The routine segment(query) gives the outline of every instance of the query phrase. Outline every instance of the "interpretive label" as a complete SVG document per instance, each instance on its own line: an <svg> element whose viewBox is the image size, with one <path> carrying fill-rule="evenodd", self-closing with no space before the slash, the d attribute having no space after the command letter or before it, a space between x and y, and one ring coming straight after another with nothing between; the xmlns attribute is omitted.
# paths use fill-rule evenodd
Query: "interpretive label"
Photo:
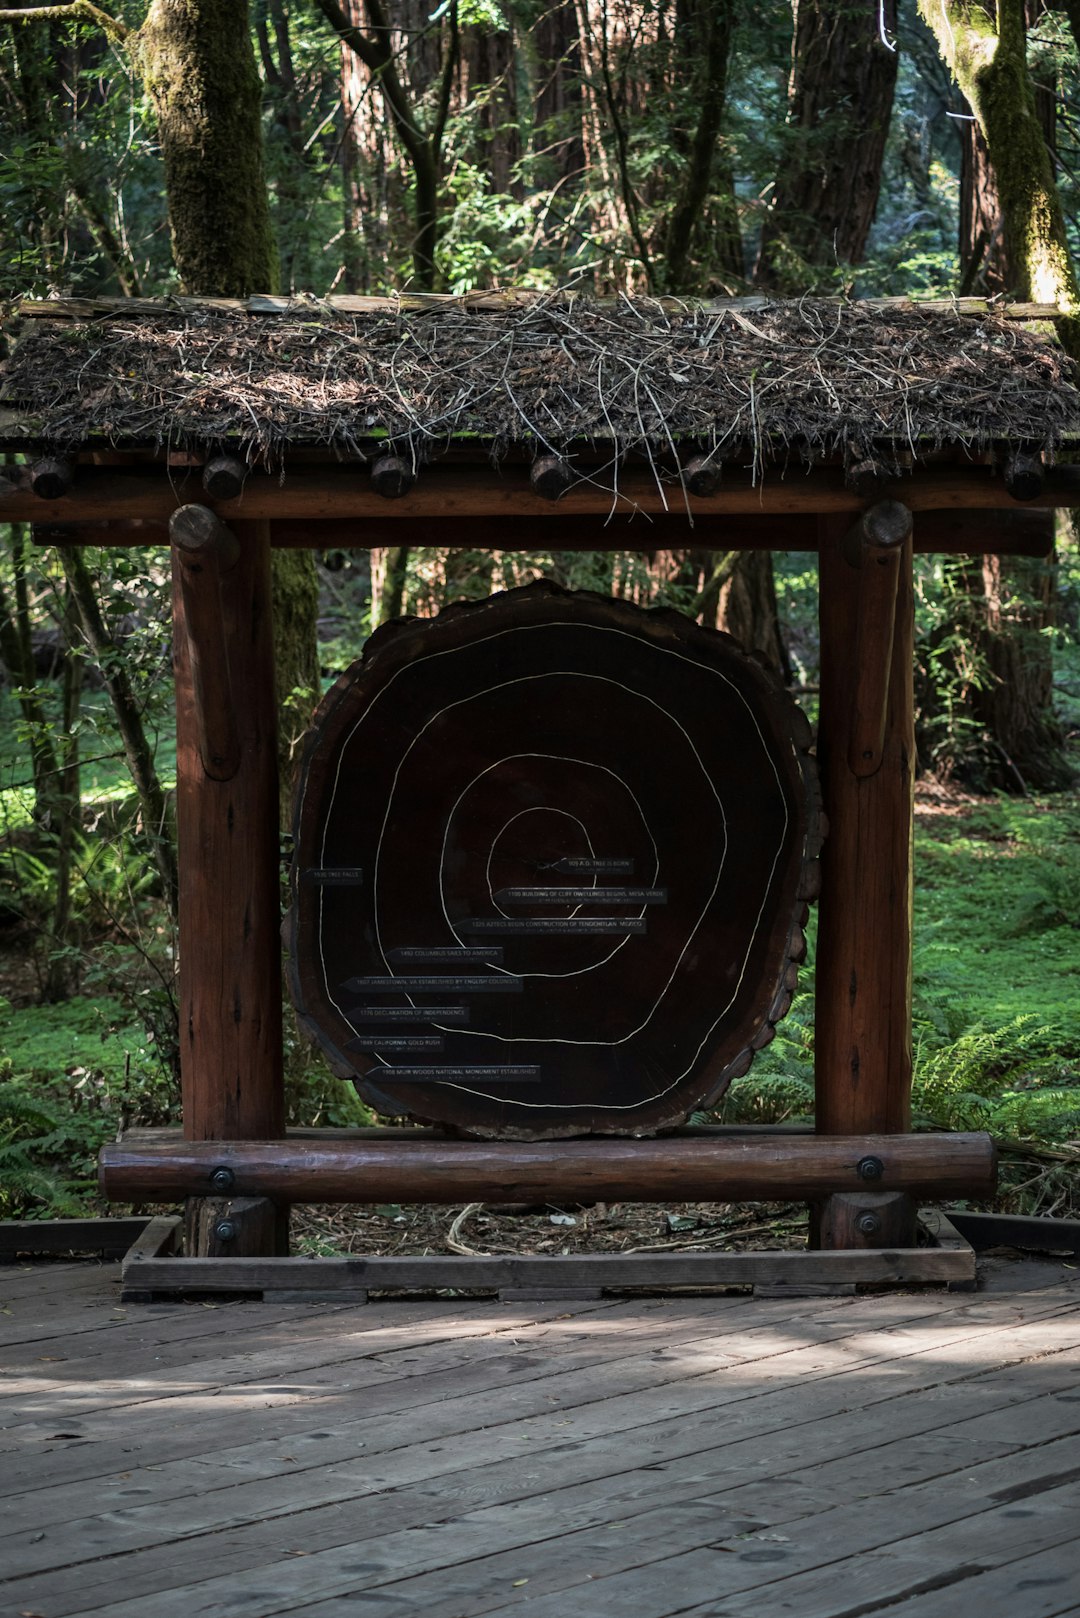
<svg viewBox="0 0 1080 1618"><path fill-rule="evenodd" d="M461 946L402 946L387 951L387 959L394 965L421 965L431 962L444 962L463 965L481 965L487 962L498 965L502 963L502 950L496 947L488 948Z"/></svg>
<svg viewBox="0 0 1080 1618"><path fill-rule="evenodd" d="M445 1049L445 1040L438 1035L426 1036L402 1036L367 1034L348 1042L345 1048L350 1051L390 1054L397 1053L406 1054L427 1052L437 1054Z"/></svg>
<svg viewBox="0 0 1080 1618"><path fill-rule="evenodd" d="M500 935L583 936L610 934L645 933L647 924L644 918L628 918L587 916L568 918L539 918L505 919L501 917L472 919L457 924L462 931Z"/></svg>
<svg viewBox="0 0 1080 1618"><path fill-rule="evenodd" d="M628 887L589 887L554 886L550 887L515 887L502 889L494 895L495 903L548 905L567 904L636 904L643 905L666 904L668 900L668 888Z"/></svg>
<svg viewBox="0 0 1080 1618"><path fill-rule="evenodd" d="M370 1080L391 1083L406 1082L455 1083L539 1083L541 1075L540 1066L521 1065L517 1066L432 1066L428 1067L388 1066L384 1069L371 1070L367 1076Z"/></svg>
<svg viewBox="0 0 1080 1618"><path fill-rule="evenodd" d="M411 1006L389 1006L367 1005L349 1011L345 1014L349 1022L382 1022L396 1024L417 1023L421 1024L442 1023L467 1024L472 1013L467 1005Z"/></svg>
<svg viewBox="0 0 1080 1618"><path fill-rule="evenodd" d="M521 993L523 988L522 978L512 976L489 976L408 975L385 975L360 976L348 979L342 985L343 991L359 993L433 993L446 994L469 993Z"/></svg>
<svg viewBox="0 0 1080 1618"><path fill-rule="evenodd" d="M546 868L560 874L576 875L591 874L633 875L635 870L635 860L628 858L604 858L584 856L570 856L562 858Z"/></svg>
<svg viewBox="0 0 1080 1618"><path fill-rule="evenodd" d="M347 867L318 867L306 869L304 876L305 880L314 884L326 886L363 886L363 872L361 868Z"/></svg>

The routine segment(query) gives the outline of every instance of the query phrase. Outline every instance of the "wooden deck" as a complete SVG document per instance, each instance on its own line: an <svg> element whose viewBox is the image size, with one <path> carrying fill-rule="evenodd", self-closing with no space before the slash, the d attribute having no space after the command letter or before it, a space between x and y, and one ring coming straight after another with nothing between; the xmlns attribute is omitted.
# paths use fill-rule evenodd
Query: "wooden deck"
<svg viewBox="0 0 1080 1618"><path fill-rule="evenodd" d="M0 1496L0 1614L112 1618L356 1618L468 1618L525 1613L535 1618L853 1618L886 1610L892 1618L1048 1618L1080 1615L1080 1271L1057 1263L989 1263L982 1292L765 1300L735 1297L571 1303L185 1304L118 1306L118 1265L58 1263L0 1269Z"/></svg>

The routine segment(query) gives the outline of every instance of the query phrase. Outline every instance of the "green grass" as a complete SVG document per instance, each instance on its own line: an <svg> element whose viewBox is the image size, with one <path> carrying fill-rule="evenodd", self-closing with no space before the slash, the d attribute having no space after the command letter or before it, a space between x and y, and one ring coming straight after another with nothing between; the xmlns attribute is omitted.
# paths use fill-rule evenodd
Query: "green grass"
<svg viewBox="0 0 1080 1618"><path fill-rule="evenodd" d="M985 799L961 804L959 812L920 822L916 832L913 1116L917 1127L988 1130L1004 1149L1001 1200L1005 1206L1080 1212L1080 847L1080 805L1073 794L1035 800ZM718 1114L725 1121L777 1122L810 1119L813 1114L813 995L804 991L747 1077L733 1084Z"/></svg>
<svg viewBox="0 0 1080 1618"><path fill-rule="evenodd" d="M0 999L0 1217L28 1217L91 1212L97 1208L96 1165L98 1152L127 1121L164 1122L177 1115L178 1095L137 1012L111 996L81 996L59 1004L15 1008Z"/></svg>

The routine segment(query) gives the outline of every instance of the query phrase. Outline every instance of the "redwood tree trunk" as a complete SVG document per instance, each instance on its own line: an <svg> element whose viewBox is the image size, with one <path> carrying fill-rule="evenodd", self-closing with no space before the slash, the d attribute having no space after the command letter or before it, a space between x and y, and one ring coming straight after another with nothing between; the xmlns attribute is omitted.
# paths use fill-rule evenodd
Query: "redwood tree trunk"
<svg viewBox="0 0 1080 1618"><path fill-rule="evenodd" d="M720 591L717 619L718 627L730 634L747 650L759 652L788 682L790 675L790 664L780 630L772 555L767 551L744 551L740 555L730 578Z"/></svg>
<svg viewBox="0 0 1080 1618"><path fill-rule="evenodd" d="M886 0L881 12L878 0L794 0L795 23L786 140L775 183L771 208L765 220L755 278L763 286L791 292L808 290L822 273L861 260L876 209L899 58L881 39L881 21L890 39L896 33L896 0Z"/></svg>

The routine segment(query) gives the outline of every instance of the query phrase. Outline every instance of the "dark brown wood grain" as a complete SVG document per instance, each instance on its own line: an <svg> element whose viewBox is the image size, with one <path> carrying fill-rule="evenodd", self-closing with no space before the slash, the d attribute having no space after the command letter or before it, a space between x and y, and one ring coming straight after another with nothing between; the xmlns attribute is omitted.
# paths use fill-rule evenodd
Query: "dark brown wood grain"
<svg viewBox="0 0 1080 1618"><path fill-rule="evenodd" d="M34 462L31 467L28 480L30 490L37 499L43 501L52 501L69 495L75 478L75 464L72 458L49 456Z"/></svg>
<svg viewBox="0 0 1080 1618"><path fill-rule="evenodd" d="M375 491L384 499L400 499L410 492L416 482L416 470L410 462L397 455L382 455L374 461L371 468L371 484Z"/></svg>
<svg viewBox="0 0 1080 1618"><path fill-rule="evenodd" d="M883 1250L866 1248L809 1252L760 1251L640 1255L600 1254L564 1257L450 1256L313 1259L206 1258L195 1264L184 1258L149 1258L125 1272L123 1297L172 1294L252 1291L279 1301L301 1302L306 1293L331 1302L336 1294L343 1303L365 1302L368 1291L498 1290L501 1301L562 1298L568 1303L600 1298L603 1288L615 1292L632 1289L765 1288L763 1296L802 1297L828 1294L835 1285L917 1285L969 1280L974 1272L974 1253L915 1246Z"/></svg>
<svg viewBox="0 0 1080 1618"><path fill-rule="evenodd" d="M855 635L855 686L848 752L849 769L858 777L873 775L881 765L887 715L898 582L905 542L911 540L912 514L898 502L886 501L867 509L845 542L845 558L858 572Z"/></svg>
<svg viewBox="0 0 1080 1618"><path fill-rule="evenodd" d="M749 1137L734 1133L703 1138L609 1139L542 1141L448 1140L434 1135L414 1142L342 1136L287 1140L120 1142L102 1149L101 1185L111 1200L212 1194L214 1172L225 1167L234 1175L234 1196L267 1196L281 1202L346 1202L453 1203L474 1200L546 1203L640 1200L812 1200L843 1191L873 1193L904 1191L913 1196L984 1196L994 1185L996 1162L993 1144L986 1134L963 1134ZM865 1179L867 1160L880 1164L880 1176Z"/></svg>
<svg viewBox="0 0 1080 1618"><path fill-rule="evenodd" d="M201 760L180 564L174 568L174 649L177 715L177 818L180 871L180 946L179 979L181 1066L185 1132L190 1140L277 1136L283 1128L278 862L278 799L268 531L263 523L236 523L233 528L240 545L239 561L220 580L221 609L228 643L240 762L230 781L208 778Z"/></svg>
<svg viewBox="0 0 1080 1618"><path fill-rule="evenodd" d="M1004 466L1004 480L1007 491L1013 499L1026 502L1035 500L1043 491L1046 475L1043 458L1039 451L1019 446L1008 452Z"/></svg>
<svg viewBox="0 0 1080 1618"><path fill-rule="evenodd" d="M222 578L238 561L240 548L236 537L209 508L188 504L174 513L169 525L183 604L183 633L186 637L185 658L191 676L193 709L200 757L205 775L217 781L230 781L240 766L240 739L230 664L229 641L222 601Z"/></svg>
<svg viewBox="0 0 1080 1618"><path fill-rule="evenodd" d="M67 496L44 500L21 488L1 496L0 513L4 521L56 522L125 519L166 520L176 506L204 496L196 469L185 482L165 469L80 466L77 484ZM296 463L281 477L253 470L240 497L214 503L223 519L322 519L385 516L387 507L363 467L329 468ZM496 472L486 466L425 469L415 488L394 505L401 517L439 518L499 515L509 520L551 513L551 502L531 490L526 469L509 465ZM859 512L866 502L845 485L843 468L818 468L786 478L771 469L756 483L743 469L730 469L710 498L687 495L692 513L745 515ZM916 510L1014 509L1014 503L1003 481L988 466L962 465L924 466L881 491ZM613 508L657 515L681 506L685 496L675 476L663 492L647 469L622 469L616 492L592 473L558 498L558 513L607 517ZM1042 490L1030 504L1048 507L1080 505L1080 467L1058 466L1047 473Z"/></svg>
<svg viewBox="0 0 1080 1618"><path fill-rule="evenodd" d="M113 1257L122 1256L142 1233L148 1222L145 1217L116 1217L112 1218L70 1218L50 1220L8 1220L0 1222L0 1262L13 1262L19 1255L36 1255L66 1252L99 1253Z"/></svg>
<svg viewBox="0 0 1080 1618"><path fill-rule="evenodd" d="M904 1192L863 1191L835 1193L815 1210L813 1246L826 1250L841 1249L912 1247L916 1239L917 1214L912 1198Z"/></svg>
<svg viewBox="0 0 1080 1618"><path fill-rule="evenodd" d="M881 766L868 778L854 775L849 760L859 684L853 628L859 612L860 572L844 556L845 525L831 518L822 524L820 559L821 697L818 751L829 834L823 858L816 965L816 1119L819 1130L840 1134L907 1129L910 1117L911 1051L912 824L915 756L913 709L913 606L910 541L905 544L898 583Z"/></svg>
<svg viewBox="0 0 1080 1618"><path fill-rule="evenodd" d="M530 487L535 494L548 501L558 500L571 488L579 475L562 457L555 455L539 456L532 464L529 475Z"/></svg>
<svg viewBox="0 0 1080 1618"><path fill-rule="evenodd" d="M202 484L207 497L217 500L238 498L242 492L250 471L247 462L236 456L220 455L208 460L202 470Z"/></svg>
<svg viewBox="0 0 1080 1618"><path fill-rule="evenodd" d="M502 516L446 517L439 522L438 535L440 546L510 550L551 548L553 520L557 521L559 550L606 550L615 548L644 551L685 546L688 536L686 512L610 516L567 514L560 510L556 519L550 512L508 520ZM990 554L1047 557L1053 549L1054 522L1051 510L1035 509L921 512L915 537L915 553ZM818 520L813 514L718 514L695 512L694 545L716 549L818 551ZM409 534L411 523L384 509L381 514L308 520L292 517L271 522L271 546L285 548L342 549L399 545ZM32 532L35 544L129 547L170 543L165 520L118 519L112 522L34 524Z"/></svg>
<svg viewBox="0 0 1080 1618"><path fill-rule="evenodd" d="M515 1136L638 1134L678 1124L744 1072L790 1004L822 835L808 724L771 673L729 639L673 614L544 584L385 627L325 699L313 726L297 796L291 945L293 998L338 1072L356 1074L366 1100L386 1115L411 1114L476 1133Z"/></svg>
<svg viewBox="0 0 1080 1618"><path fill-rule="evenodd" d="M288 1210L262 1197L189 1197L186 1202L184 1244L186 1254L210 1257L257 1257L288 1253Z"/></svg>

